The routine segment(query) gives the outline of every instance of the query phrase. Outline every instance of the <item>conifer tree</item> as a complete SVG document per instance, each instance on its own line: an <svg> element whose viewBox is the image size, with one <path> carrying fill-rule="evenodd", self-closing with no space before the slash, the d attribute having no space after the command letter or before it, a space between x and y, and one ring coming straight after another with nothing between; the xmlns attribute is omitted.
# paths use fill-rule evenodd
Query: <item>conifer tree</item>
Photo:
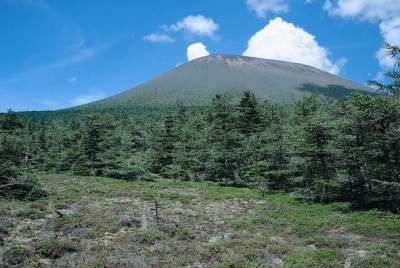
<svg viewBox="0 0 400 268"><path fill-rule="evenodd" d="M239 166L239 160L238 156L239 152L241 137L236 127L237 125L237 115L233 104L232 103L232 97L227 93L220 95L218 94L214 97L210 111L210 116L212 125L214 154L212 157L214 157L216 164L214 168L214 176L226 185L230 181L234 180L236 174Z"/></svg>
<svg viewBox="0 0 400 268"><path fill-rule="evenodd" d="M21 129L23 128L23 124L22 123L18 117L16 113L16 112L11 109L9 109L8 108L7 113L4 114L0 121L0 128L3 133L13 133L19 129Z"/></svg>
<svg viewBox="0 0 400 268"><path fill-rule="evenodd" d="M23 149L22 130L23 126L17 115L13 110L9 109L3 116L0 120L0 180L4 183L8 182L8 178L13 178L17 177L22 173L20 168L22 163L23 157Z"/></svg>
<svg viewBox="0 0 400 268"><path fill-rule="evenodd" d="M293 152L292 153L291 135L292 129L289 117L291 110L283 105L266 103L264 115L266 119L265 129L262 133L263 144L261 146L260 150L263 156L263 160L267 167L267 169L263 174L266 178L266 190L290 190L293 185L292 178L294 174L294 169L290 162Z"/></svg>
<svg viewBox="0 0 400 268"><path fill-rule="evenodd" d="M23 125L15 112L9 109L5 115L0 120L0 196L23 199L26 198L33 199L40 196L42 192L38 187L39 181L30 174L28 174L29 170L29 162L28 155L24 147L24 141Z"/></svg>
<svg viewBox="0 0 400 268"><path fill-rule="evenodd" d="M305 97L300 101L295 104L295 119L299 124L295 132L296 136L295 139L296 153L300 160L298 167L302 173L302 191L307 198L324 203L333 198L336 175L336 168L335 139L335 120L328 102L320 100L317 95L313 95Z"/></svg>
<svg viewBox="0 0 400 268"><path fill-rule="evenodd" d="M398 134L400 129L400 104L396 99L389 96L375 96L362 95L357 93L347 98L343 102L343 111L347 118L342 128L342 135L341 146L345 156L342 161L348 180L348 185L349 195L354 205L358 207L365 207L377 202L381 202L390 209L395 212L400 212L400 139Z"/></svg>
<svg viewBox="0 0 400 268"><path fill-rule="evenodd" d="M163 166L165 167L165 166L173 164L174 142L176 142L177 138L175 126L175 119L170 109L168 109L167 113L164 120L164 131L163 140L161 161Z"/></svg>
<svg viewBox="0 0 400 268"><path fill-rule="evenodd" d="M106 148L102 147L102 143L107 136L107 132L112 126L112 118L103 112L99 114L94 114L86 115L83 122L80 132L79 150L77 150L75 157L76 161L75 162L74 169L79 171L81 173L85 173L87 172L82 172L86 166L90 174L95 175L102 175L102 173L107 161L112 161L112 159L102 159L101 154Z"/></svg>
<svg viewBox="0 0 400 268"><path fill-rule="evenodd" d="M258 132L261 124L262 120L259 110L257 99L256 99L254 94L249 91L245 91L240 101L238 108L239 113L238 118L238 123L240 131L247 136L253 133Z"/></svg>

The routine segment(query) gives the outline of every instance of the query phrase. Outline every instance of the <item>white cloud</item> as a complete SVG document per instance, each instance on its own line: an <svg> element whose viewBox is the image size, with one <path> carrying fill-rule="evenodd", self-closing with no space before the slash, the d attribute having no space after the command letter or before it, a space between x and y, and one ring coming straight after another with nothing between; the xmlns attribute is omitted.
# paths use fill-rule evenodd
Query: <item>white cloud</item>
<svg viewBox="0 0 400 268"><path fill-rule="evenodd" d="M397 17L400 12L400 6L398 0L326 0L323 8L332 16L349 17L355 17L360 19L373 21L380 20L384 20Z"/></svg>
<svg viewBox="0 0 400 268"><path fill-rule="evenodd" d="M249 9L255 11L257 16L263 18L265 18L267 12L280 13L285 13L289 11L289 7L286 2L286 0L246 0L247 5Z"/></svg>
<svg viewBox="0 0 400 268"><path fill-rule="evenodd" d="M77 105L81 105L92 102L102 99L106 97L106 95L102 93L96 93L92 94L89 94L81 95L72 100L71 99L71 104L75 106Z"/></svg>
<svg viewBox="0 0 400 268"><path fill-rule="evenodd" d="M68 79L68 83L69 82L73 83L77 81L77 78L76 77L72 77Z"/></svg>
<svg viewBox="0 0 400 268"><path fill-rule="evenodd" d="M209 37L214 38L216 37L215 32L219 29L219 25L214 22L212 18L207 18L202 15L198 15L196 16L190 15L175 24L168 26L163 26L163 29L167 31L182 31L191 36Z"/></svg>
<svg viewBox="0 0 400 268"><path fill-rule="evenodd" d="M341 65L345 64L345 59L340 59L338 63L334 63L328 58L329 54L328 50L322 47L315 41L315 37L304 30L290 23L284 21L279 17L269 21L269 22L264 28L252 36L248 42L248 48L242 55L271 59L274 59L305 64L327 71L334 74L339 74Z"/></svg>
<svg viewBox="0 0 400 268"><path fill-rule="evenodd" d="M325 0L324 9L332 16L336 16L346 18L352 18L369 21L373 23L379 23L380 32L385 42L396 46L400 45L400 20L399 16L400 12L399 0ZM376 56L382 69L386 69L394 67L394 60L387 55L387 50L381 48L376 54Z"/></svg>
<svg viewBox="0 0 400 268"><path fill-rule="evenodd" d="M62 67L70 65L78 64L87 60L94 57L100 50L100 49L83 48L78 50L72 55L71 56L60 61L54 64L54 66L58 67ZM100 48L103 49L105 48Z"/></svg>
<svg viewBox="0 0 400 268"><path fill-rule="evenodd" d="M382 21L380 24L380 30L383 38L385 42L391 44L389 45L393 45L400 46L400 18L393 18L393 19ZM382 69L389 69L394 67L395 63L395 59L394 59L389 55L387 50L383 48L380 48L378 52L377 51L376 56Z"/></svg>
<svg viewBox="0 0 400 268"><path fill-rule="evenodd" d="M383 82L385 79L385 73L383 71L379 71L381 72L378 72L373 80L378 81L379 81ZM376 87L372 86L377 89L379 88L375 86Z"/></svg>
<svg viewBox="0 0 400 268"><path fill-rule="evenodd" d="M155 33L151 33L143 38L144 40L152 42L168 42L170 43L176 41L168 35L166 34Z"/></svg>
<svg viewBox="0 0 400 268"><path fill-rule="evenodd" d="M188 61L205 56L211 55L210 54L207 50L205 45L201 43L195 43L188 46L187 51L187 55Z"/></svg>

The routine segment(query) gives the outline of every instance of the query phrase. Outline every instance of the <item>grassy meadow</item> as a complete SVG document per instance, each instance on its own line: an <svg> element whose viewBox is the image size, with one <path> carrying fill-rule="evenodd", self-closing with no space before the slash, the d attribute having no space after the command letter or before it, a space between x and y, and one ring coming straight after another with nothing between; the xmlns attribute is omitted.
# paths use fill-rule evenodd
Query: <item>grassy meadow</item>
<svg viewBox="0 0 400 268"><path fill-rule="evenodd" d="M0 267L400 267L400 216L375 210L352 212L347 203L336 203L327 205L313 204L297 201L287 193L264 194L258 190L243 188L222 187L212 183L180 182L161 180L152 182L115 180L101 177L76 177L64 175L47 175L41 179L44 188L48 193L47 197L32 202L0 200ZM140 219L142 215L147 215L148 229L142 231ZM155 200L157 203L157 221Z"/></svg>

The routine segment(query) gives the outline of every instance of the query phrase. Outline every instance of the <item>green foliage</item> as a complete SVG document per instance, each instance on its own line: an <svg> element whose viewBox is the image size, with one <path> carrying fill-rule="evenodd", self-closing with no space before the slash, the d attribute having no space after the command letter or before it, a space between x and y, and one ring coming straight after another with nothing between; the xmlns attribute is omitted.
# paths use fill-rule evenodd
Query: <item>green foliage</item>
<svg viewBox="0 0 400 268"><path fill-rule="evenodd" d="M261 124L262 122L262 118L259 111L259 106L254 94L249 91L245 91L241 100L240 101L238 108L239 113L238 117L239 121L239 130L247 136L260 131Z"/></svg>
<svg viewBox="0 0 400 268"><path fill-rule="evenodd" d="M136 234L133 240L140 244L150 245L150 246L155 244L156 242L161 241L167 239L168 235L157 228L151 228L145 231L140 231L136 232Z"/></svg>
<svg viewBox="0 0 400 268"><path fill-rule="evenodd" d="M349 219L344 220L343 224L348 227L353 231L361 235L367 235L368 233L375 232L380 236L384 236L388 238L396 241L400 239L400 236L397 231L400 227L400 219L399 215L394 215L390 213L373 210L369 211L359 212Z"/></svg>
<svg viewBox="0 0 400 268"><path fill-rule="evenodd" d="M400 144L398 138L398 131L400 128L400 103L395 99L384 95L376 97L366 96L359 94L355 94L343 101L342 108L347 118L343 122L342 128L343 138L340 146L344 154L349 156L342 159L342 164L345 171L345 177L348 183L349 188L347 189L353 202L356 207L364 207L374 203L398 213L400 210L399 196L400 190L399 184L400 180L399 173L400 175Z"/></svg>
<svg viewBox="0 0 400 268"><path fill-rule="evenodd" d="M0 135L0 159L1 157L0 166L0 180L4 181L7 178L14 178L19 176L23 172L20 168L22 163L23 151L23 143L20 137L13 135L4 133Z"/></svg>
<svg viewBox="0 0 400 268"><path fill-rule="evenodd" d="M210 121L212 128L212 136L211 140L213 147L212 157L214 158L214 165L211 167L212 171L212 175L216 180L221 182L227 186L228 182L234 181L235 173L238 169L239 165L238 160L239 162L238 156L240 148L240 142L242 138L237 128L237 115L235 112L234 106L232 102L232 97L228 93L221 95L217 95L214 97L212 106L210 109Z"/></svg>
<svg viewBox="0 0 400 268"><path fill-rule="evenodd" d="M345 260L344 255L340 250L327 248L320 248L322 249L300 251L290 255L289 257L285 259L285 265L282 267L316 267L314 268L321 267L340 267L344 265Z"/></svg>
<svg viewBox="0 0 400 268"><path fill-rule="evenodd" d="M265 190L270 190L274 191L292 189L293 185L292 178L295 172L295 166L290 162L294 154L292 149L294 142L290 139L293 132L289 117L289 112L288 108L281 105L265 103L263 110L266 124L264 131L261 132L260 139L260 148L259 153L261 157L258 162L254 161L257 166L264 166L264 171L257 174L263 174L265 178Z"/></svg>
<svg viewBox="0 0 400 268"><path fill-rule="evenodd" d="M352 209L377 208L400 213L400 141L398 137L400 126L400 105L398 99L390 95L365 95L355 93L338 102L312 94L292 104L278 104L267 101L262 103L251 92L245 91L239 100L228 92L214 96L210 107L188 107L181 101L167 107L161 106L146 115L146 107L131 107L127 104L107 110L90 109L72 112L34 113L30 118L25 114L23 121L11 110L0 119L0 193L13 197L40 196L40 191L30 195L31 189L39 189L40 184L34 175L45 172L66 173L82 176L93 175L133 181L167 179L175 182L184 181L204 181L221 184L227 187L225 191L220 190L210 193L211 198L222 199L233 196L246 196L245 192L230 187L248 187L260 190L258 198L274 192L290 192L298 199L322 203L349 201ZM10 182L21 182L20 186L29 184L31 188L13 189L14 195L10 191ZM397 57L396 50L392 54Z"/></svg>
<svg viewBox="0 0 400 268"><path fill-rule="evenodd" d="M27 199L31 200L39 198L45 195L44 191L40 189L40 183L36 175L32 174L34 171L31 148L29 143L24 135L23 129L23 125L15 112L10 109L0 120L0 197L22 199Z"/></svg>
<svg viewBox="0 0 400 268"><path fill-rule="evenodd" d="M5 266L6 265L14 266L21 265L32 255L32 251L28 248L24 246L20 245L16 245L16 246L10 248L3 253L3 258Z"/></svg>
<svg viewBox="0 0 400 268"><path fill-rule="evenodd" d="M2 131L0 132L13 133L19 129L21 129L23 128L23 124L22 123L18 117L17 113L10 109L8 109L6 114L3 115L0 120L0 128Z"/></svg>
<svg viewBox="0 0 400 268"><path fill-rule="evenodd" d="M46 258L55 259L60 258L63 254L68 253L75 252L79 249L72 243L53 239L52 240L40 242L35 246L37 253Z"/></svg>
<svg viewBox="0 0 400 268"><path fill-rule="evenodd" d="M257 199L261 198L261 192L256 190L251 190L247 188L226 187L220 188L222 187L212 185L212 186L205 187L203 190L206 194L208 198L215 199L221 199L242 198L253 198Z"/></svg>
<svg viewBox="0 0 400 268"><path fill-rule="evenodd" d="M299 123L295 131L295 148L296 154L299 158L299 162L298 167L302 173L301 192L306 193L307 198L324 203L333 199L335 182L337 172L335 163L338 156L335 150L335 139L338 135L336 128L336 124L332 105L319 99L317 95L311 95L310 97L306 97L301 101L295 103L295 120Z"/></svg>

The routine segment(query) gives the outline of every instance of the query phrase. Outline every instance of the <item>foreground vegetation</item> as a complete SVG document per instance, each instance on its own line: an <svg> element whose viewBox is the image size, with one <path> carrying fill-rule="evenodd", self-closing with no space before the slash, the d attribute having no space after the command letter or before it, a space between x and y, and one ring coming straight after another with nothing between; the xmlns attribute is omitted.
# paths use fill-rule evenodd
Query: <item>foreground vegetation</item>
<svg viewBox="0 0 400 268"><path fill-rule="evenodd" d="M150 118L134 115L111 114L105 111L73 118L49 119L43 116L38 122L35 118L21 119L11 110L0 119L0 195L10 198L36 198L45 193L35 188L35 174L69 172L81 176L102 176L128 180L151 180L161 178L176 180L209 181L227 185L262 189L266 192L277 191L293 192L300 199L322 203L349 201L355 209L377 208L400 213L400 103L397 98L387 95L372 96L355 93L338 102L320 98L316 95L307 96L291 105L283 105L266 102L260 103L251 92L245 92L239 104L234 104L228 94L214 96L212 107L197 109L189 113L181 103L173 108L166 109L164 114Z"/></svg>
<svg viewBox="0 0 400 268"><path fill-rule="evenodd" d="M400 218L390 213L376 211L350 212L348 203L334 203L329 205L311 204L297 201L290 195L279 193L265 195L259 190L218 186L212 183L180 182L165 180L150 182L136 182L97 177L82 177L59 175L49 175L39 179L48 195L35 201L0 200L0 266L9 267L220 267L400 267ZM148 229L143 231L136 218L147 215ZM154 200L158 203L159 224L157 224Z"/></svg>

